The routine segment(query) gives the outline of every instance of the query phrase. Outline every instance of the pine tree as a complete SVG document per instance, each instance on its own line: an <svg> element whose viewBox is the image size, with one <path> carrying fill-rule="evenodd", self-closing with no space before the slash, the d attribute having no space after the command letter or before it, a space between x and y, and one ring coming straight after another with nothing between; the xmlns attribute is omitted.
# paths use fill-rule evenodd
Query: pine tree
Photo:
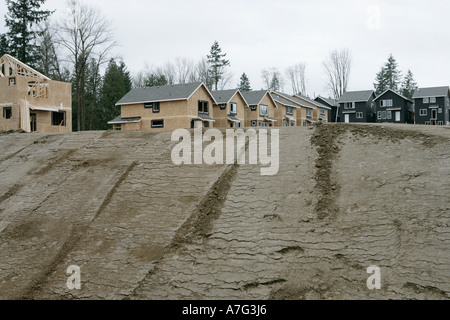
<svg viewBox="0 0 450 320"><path fill-rule="evenodd" d="M125 65L123 62L118 65L114 59L111 59L105 72L102 83L102 86L100 90L100 97L99 108L95 114L96 116L95 129L103 130L107 129L107 122L120 115L120 107L115 105L129 90L131 87L131 82L127 73Z"/></svg>
<svg viewBox="0 0 450 320"><path fill-rule="evenodd" d="M210 55L207 55L209 66L210 64L209 72L211 76L215 90L218 90L218 85L222 77L223 73L223 69L230 64L229 60L225 60L226 53L222 54L222 51L217 41L215 41L210 50Z"/></svg>
<svg viewBox="0 0 450 320"><path fill-rule="evenodd" d="M414 79L412 72L408 70L401 87L401 94L405 97L411 99L413 98L414 93L418 88L417 82Z"/></svg>
<svg viewBox="0 0 450 320"><path fill-rule="evenodd" d="M279 77L277 73L274 73L271 80L269 89L272 91L280 91L280 81Z"/></svg>
<svg viewBox="0 0 450 320"><path fill-rule="evenodd" d="M238 85L238 89L242 92L247 92L252 90L251 88L249 79L245 72L244 72L240 78L240 82Z"/></svg>
<svg viewBox="0 0 450 320"><path fill-rule="evenodd" d="M43 10L39 10L46 0L6 0L8 11L5 17L6 26L8 30L6 37L9 44L9 53L23 62L33 67L38 69L38 62L40 58L38 47L35 41L37 37L42 35L42 31L37 31L34 27L41 22L45 21L54 11Z"/></svg>
<svg viewBox="0 0 450 320"><path fill-rule="evenodd" d="M398 65L395 59L391 53L388 60L383 66L380 71L376 76L376 81L374 85L377 96L385 91L385 90L390 89L394 91L398 92L401 78L401 73L398 69Z"/></svg>
<svg viewBox="0 0 450 320"><path fill-rule="evenodd" d="M7 39L6 34L0 34L0 56L1 58L4 54L8 54L9 52L9 48Z"/></svg>

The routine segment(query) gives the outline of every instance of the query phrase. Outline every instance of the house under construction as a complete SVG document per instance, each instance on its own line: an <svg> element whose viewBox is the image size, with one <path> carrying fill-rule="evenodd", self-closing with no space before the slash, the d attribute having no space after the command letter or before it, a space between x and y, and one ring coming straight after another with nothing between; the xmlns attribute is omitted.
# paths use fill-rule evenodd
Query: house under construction
<svg viewBox="0 0 450 320"><path fill-rule="evenodd" d="M72 87L70 83L54 81L11 56L6 54L0 58L0 108L2 112L0 119L0 131L7 130L23 130L27 132L72 132Z"/></svg>

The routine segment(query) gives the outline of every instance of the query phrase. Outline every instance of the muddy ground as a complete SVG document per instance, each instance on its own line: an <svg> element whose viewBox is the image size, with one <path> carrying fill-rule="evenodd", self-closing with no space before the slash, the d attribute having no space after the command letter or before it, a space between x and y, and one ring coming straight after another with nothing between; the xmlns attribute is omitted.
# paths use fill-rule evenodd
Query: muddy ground
<svg viewBox="0 0 450 320"><path fill-rule="evenodd" d="M450 299L450 130L444 127L375 125L323 125L312 128L288 128L280 130L280 169L276 176L261 176L259 165L174 165L171 160L171 132L90 132L66 134L37 134L9 133L0 135L0 299ZM81 270L81 290L69 290L66 285L67 267L77 265ZM366 283L368 266L377 265L381 271L381 290L368 290Z"/></svg>

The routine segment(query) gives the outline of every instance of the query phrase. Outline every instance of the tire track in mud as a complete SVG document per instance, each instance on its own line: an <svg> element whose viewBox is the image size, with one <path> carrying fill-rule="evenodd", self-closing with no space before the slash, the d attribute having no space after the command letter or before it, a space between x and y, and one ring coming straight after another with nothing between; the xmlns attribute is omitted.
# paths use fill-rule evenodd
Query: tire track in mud
<svg viewBox="0 0 450 320"><path fill-rule="evenodd" d="M118 188L126 179L130 173L137 164L134 160L121 175L102 202L92 219L86 224L73 227L69 236L56 255L49 264L48 266L43 268L43 272L38 276L35 279L32 283L24 292L21 298L24 300L35 299L37 295L41 290L41 289L47 282L50 277L57 269L60 264L66 259L68 255L82 239L90 226L101 213L111 200Z"/></svg>

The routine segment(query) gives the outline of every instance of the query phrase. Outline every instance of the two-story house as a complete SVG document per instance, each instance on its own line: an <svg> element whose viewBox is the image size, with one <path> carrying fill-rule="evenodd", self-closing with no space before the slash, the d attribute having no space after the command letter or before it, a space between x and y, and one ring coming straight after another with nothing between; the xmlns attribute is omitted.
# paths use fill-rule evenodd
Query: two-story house
<svg viewBox="0 0 450 320"><path fill-rule="evenodd" d="M273 92L273 94L282 98L301 108L296 111L296 122L297 126L306 126L311 125L317 122L317 120L313 117L318 113L314 112L318 109L311 104L304 101L298 98L288 94L279 92Z"/></svg>
<svg viewBox="0 0 450 320"><path fill-rule="evenodd" d="M269 92L265 90L258 91L243 92L243 97L250 107L245 110L247 110L245 118L245 127L274 127L277 121L275 118L275 111L277 107L276 103L272 98Z"/></svg>
<svg viewBox="0 0 450 320"><path fill-rule="evenodd" d="M390 89L389 89L384 92L374 99L376 112L376 123L414 123L413 101Z"/></svg>
<svg viewBox="0 0 450 320"><path fill-rule="evenodd" d="M239 128L244 126L245 122L245 118L246 108L249 107L243 96L240 91L236 89L230 90L213 91L211 92L217 102L214 106L214 113L215 127L230 128Z"/></svg>
<svg viewBox="0 0 450 320"><path fill-rule="evenodd" d="M283 126L284 127L292 127L297 126L297 113L301 108L300 106L290 101L279 96L272 92L271 95L272 99L274 100L278 107L275 111L275 118L277 121L275 126L279 127Z"/></svg>
<svg viewBox="0 0 450 320"><path fill-rule="evenodd" d="M313 119L318 122L323 123L328 123L329 113L331 109L331 108L327 106L309 98L298 94L293 96L293 97L305 102L306 103L316 108L314 109L313 110Z"/></svg>
<svg viewBox="0 0 450 320"><path fill-rule="evenodd" d="M125 131L132 130L172 130L185 128L204 127L213 127L215 121L213 116L214 112L213 106L217 103L209 90L203 83L198 82L196 83L140 88L134 88L115 104L121 107L121 114L116 118L108 122L115 129L120 129Z"/></svg>
<svg viewBox="0 0 450 320"><path fill-rule="evenodd" d="M374 100L376 97L374 90L367 90L365 91L357 91L347 92L343 94L340 98L338 102L339 105L338 110L340 122L351 123L360 123L375 122L375 105Z"/></svg>
<svg viewBox="0 0 450 320"><path fill-rule="evenodd" d="M323 105L328 106L330 109L328 113L328 122L339 122L338 107L338 101L330 98L327 98L319 96L314 99L314 100L322 104Z"/></svg>
<svg viewBox="0 0 450 320"><path fill-rule="evenodd" d="M71 83L54 81L11 56L6 54L0 58L0 108L2 111L0 118L0 130L23 130L27 132L72 132L72 87Z"/></svg>
<svg viewBox="0 0 450 320"><path fill-rule="evenodd" d="M415 124L436 125L450 125L449 113L450 105L450 88L446 86L444 87L439 87L421 88L416 91L413 96L415 112Z"/></svg>

